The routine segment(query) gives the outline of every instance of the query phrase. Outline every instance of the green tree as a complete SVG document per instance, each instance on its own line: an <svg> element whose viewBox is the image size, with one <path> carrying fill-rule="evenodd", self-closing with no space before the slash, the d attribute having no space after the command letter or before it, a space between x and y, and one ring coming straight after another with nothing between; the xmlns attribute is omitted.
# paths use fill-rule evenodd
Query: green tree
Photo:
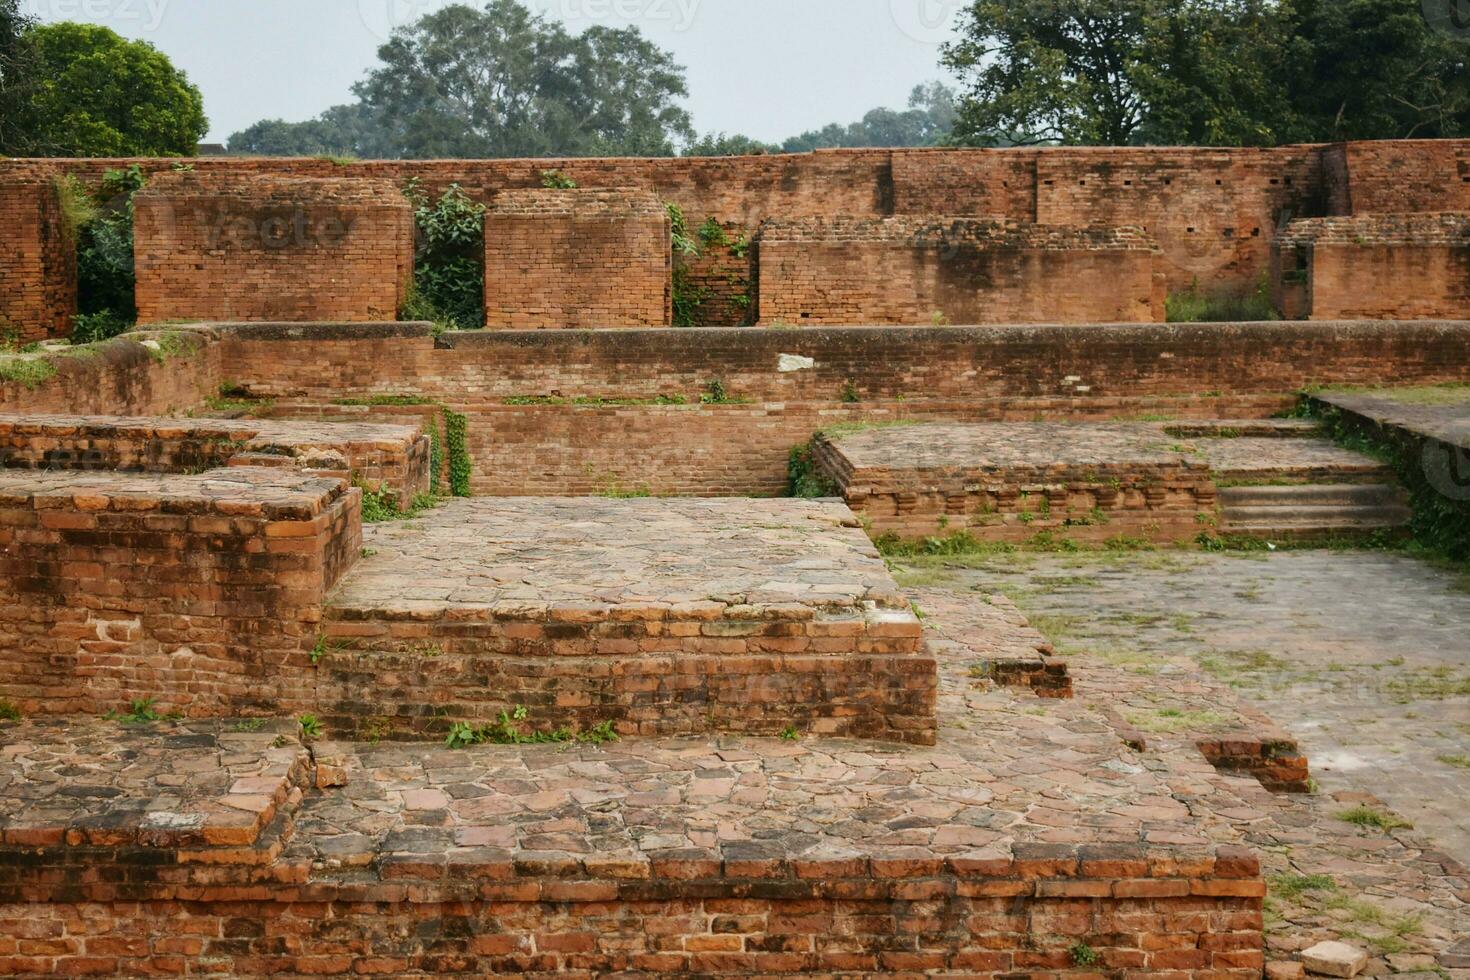
<svg viewBox="0 0 1470 980"><path fill-rule="evenodd" d="M31 150L31 135L30 101L38 76L38 68L31 34L32 20L21 12L18 0L0 0L0 155L23 155Z"/></svg>
<svg viewBox="0 0 1470 980"><path fill-rule="evenodd" d="M382 64L353 90L380 123L390 157L531 157L557 155L672 154L675 141L694 137L688 114L675 101L687 95L683 69L635 28L615 30L595 26L577 37L512 0L491 0L482 11L459 3L434 12L398 32L378 51Z"/></svg>
<svg viewBox="0 0 1470 980"><path fill-rule="evenodd" d="M1292 139L1316 140L1463 137L1470 134L1470 33L1435 30L1428 25L1420 0L1292 0L1284 6L1285 31L1290 45L1280 67L1284 86L1299 117Z"/></svg>
<svg viewBox="0 0 1470 980"><path fill-rule="evenodd" d="M821 148L844 147L904 147L937 145L948 138L956 119L955 91L943 83L936 82L915 87L910 94L907 111L879 108L869 111L860 121L846 125L834 124L787 139L781 147L787 152L803 152Z"/></svg>
<svg viewBox="0 0 1470 980"><path fill-rule="evenodd" d="M1011 0L978 0L963 13L960 37L943 48L942 62L958 76L964 89L953 133L957 142L981 145L1003 143L1026 145L1051 142L1120 144L1132 142L1147 109L1138 89L1135 67L1143 49L1150 0L1054 0L1048 3L1016 3Z"/></svg>
<svg viewBox="0 0 1470 980"><path fill-rule="evenodd" d="M37 53L40 74L32 95L35 152L60 156L122 156L191 155L208 128L199 90L161 53L148 43L127 40L105 27L65 22L34 27L28 32Z"/></svg>
<svg viewBox="0 0 1470 980"><path fill-rule="evenodd" d="M739 133L731 134L720 132L706 134L687 144L683 151L684 156L695 157L752 155L781 152L781 147L763 143Z"/></svg>
<svg viewBox="0 0 1470 980"><path fill-rule="evenodd" d="M227 142L230 153L263 156L307 156L336 155L366 158L388 155L379 134L378 122L372 113L361 104L346 104L327 109L315 119L294 123L281 120L264 120L232 135Z"/></svg>

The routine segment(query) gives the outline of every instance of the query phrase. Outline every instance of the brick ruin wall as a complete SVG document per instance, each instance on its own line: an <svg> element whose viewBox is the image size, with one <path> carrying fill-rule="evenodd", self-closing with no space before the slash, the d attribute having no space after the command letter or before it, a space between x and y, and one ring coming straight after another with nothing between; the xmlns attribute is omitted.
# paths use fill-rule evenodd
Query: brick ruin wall
<svg viewBox="0 0 1470 980"><path fill-rule="evenodd" d="M411 205L396 186L388 181L209 174L189 173L156 174L135 197L135 260L139 322L152 323L206 319L383 321L396 319L406 297L413 268L414 232Z"/></svg>
<svg viewBox="0 0 1470 980"><path fill-rule="evenodd" d="M1158 272L1160 256L1153 241L1136 228L1076 229L1007 221L892 219L872 221L834 221L768 222L755 241L758 260L758 321L764 324L821 325L868 322L892 324L961 323L1143 323L1164 321L1165 280Z"/></svg>
<svg viewBox="0 0 1470 980"><path fill-rule="evenodd" d="M1303 219L1289 224L1272 248L1272 275L1277 306L1289 316L1318 319L1365 318L1434 319L1447 309L1470 311L1470 213L1423 213Z"/></svg>
<svg viewBox="0 0 1470 980"><path fill-rule="evenodd" d="M1140 227L1159 242L1167 288L1174 292L1192 285L1247 293L1268 271L1270 244L1277 230L1296 217L1431 210L1470 210L1470 142L1446 140L1290 146L1270 149L1135 148L1058 148L987 150L875 149L820 151L812 154L717 158L442 161L377 161L340 164L325 160L206 158L192 162L198 175L387 180L398 186L415 177L431 194L457 182L476 200L490 205L503 191L541 188L543 171L556 169L585 188L641 190L681 206L692 230L711 218L748 240L764 221L843 216L859 220L903 216L1001 219L1067 227ZM171 177L174 160L0 160L0 181L47 179L66 172L95 182L107 170L137 163L151 174ZM728 301L706 303L701 324L734 325L747 319L737 288ZM710 287L731 272L695 270L696 286ZM336 318L320 307L309 318ZM66 315L53 305L50 316Z"/></svg>
<svg viewBox="0 0 1470 980"><path fill-rule="evenodd" d="M22 343L69 335L71 318L76 310L76 251L73 236L67 233L55 180L8 181L0 176L0 338Z"/></svg>
<svg viewBox="0 0 1470 980"><path fill-rule="evenodd" d="M35 387L0 382L0 410L17 413L160 415L200 408L225 379L256 400L267 415L422 425L435 403L466 416L473 493L484 495L593 494L617 489L710 495L783 493L789 452L819 429L842 422L937 419L954 421L1112 418L1150 414L1212 418L1266 417L1292 406L1295 392L1310 384L1437 383L1469 380L1470 327L1445 323L1286 323L1091 327L859 328L512 332L461 333L432 338L427 325L248 325L179 330L190 352L161 362L131 340L111 341L93 358L53 358L59 374ZM717 379L728 397L724 403L700 403Z"/></svg>
<svg viewBox="0 0 1470 980"><path fill-rule="evenodd" d="M924 975L1072 975L1074 936L1091 936L1098 962L1087 970L1204 980L1252 980L1262 973L1263 884L1257 858L1235 847L1203 852L1159 847L1028 844L948 858L899 850L872 855L780 859L757 847L746 859L697 850L653 857L520 860L484 848L447 867L441 855L400 855L369 874L317 873L291 852L253 869L261 850L218 846L120 847L98 832L98 842L6 841L0 856L24 856L0 883L0 933L14 940L0 955L0 972L18 976L182 974L200 966L231 976L452 974L458 976L859 976L898 979ZM81 880L78 871L100 861L114 862L115 880Z"/></svg>
<svg viewBox="0 0 1470 980"><path fill-rule="evenodd" d="M653 193L615 190L546 189L502 192L485 215L485 289L486 327L493 329L546 329L668 326L672 321L671 216Z"/></svg>

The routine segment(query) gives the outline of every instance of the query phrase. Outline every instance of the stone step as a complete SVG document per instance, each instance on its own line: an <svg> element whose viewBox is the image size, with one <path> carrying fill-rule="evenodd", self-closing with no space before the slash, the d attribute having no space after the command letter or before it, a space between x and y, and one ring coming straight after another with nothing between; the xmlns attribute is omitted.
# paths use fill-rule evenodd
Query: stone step
<svg viewBox="0 0 1470 980"><path fill-rule="evenodd" d="M1403 506L1405 493L1398 487L1390 484L1375 483L1369 484L1337 483L1224 487L1219 492L1219 502L1227 509L1255 509L1263 507L1328 507L1333 506L1374 507Z"/></svg>

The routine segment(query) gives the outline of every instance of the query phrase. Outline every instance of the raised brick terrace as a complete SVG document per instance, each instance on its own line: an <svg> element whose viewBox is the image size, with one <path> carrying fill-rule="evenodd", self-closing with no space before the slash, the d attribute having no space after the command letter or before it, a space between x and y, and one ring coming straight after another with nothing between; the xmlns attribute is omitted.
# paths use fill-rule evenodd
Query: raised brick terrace
<svg viewBox="0 0 1470 980"><path fill-rule="evenodd" d="M437 717L485 721L521 703L548 725L611 722L627 734L670 734L725 729L773 735L794 724L819 732L933 742L933 662L920 648L921 625L851 513L840 504L793 500L524 498L452 502L416 521L367 529L367 556L328 600L321 674L336 681L330 710L344 718L374 716L431 722Z"/></svg>

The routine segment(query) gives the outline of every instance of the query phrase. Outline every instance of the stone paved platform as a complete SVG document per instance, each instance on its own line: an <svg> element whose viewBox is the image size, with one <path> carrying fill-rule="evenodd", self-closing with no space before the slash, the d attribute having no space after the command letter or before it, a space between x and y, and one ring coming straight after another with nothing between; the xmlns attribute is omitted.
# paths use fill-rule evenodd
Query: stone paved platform
<svg viewBox="0 0 1470 980"><path fill-rule="evenodd" d="M1470 451L1470 385L1451 386L1390 389L1346 390L1329 390L1314 394L1314 400L1374 420L1387 427L1403 429Z"/></svg>
<svg viewBox="0 0 1470 980"><path fill-rule="evenodd" d="M515 498L452 501L415 521L366 529L366 556L329 599L320 668L325 681L323 709L333 718L386 716L389 730L400 730L406 718L439 735L450 721L486 723L519 706L530 710L537 725L588 728L611 722L624 734L684 734L723 730L773 735L794 724L825 733L933 742L934 666L920 646L921 625L848 508L831 502L728 499Z"/></svg>

